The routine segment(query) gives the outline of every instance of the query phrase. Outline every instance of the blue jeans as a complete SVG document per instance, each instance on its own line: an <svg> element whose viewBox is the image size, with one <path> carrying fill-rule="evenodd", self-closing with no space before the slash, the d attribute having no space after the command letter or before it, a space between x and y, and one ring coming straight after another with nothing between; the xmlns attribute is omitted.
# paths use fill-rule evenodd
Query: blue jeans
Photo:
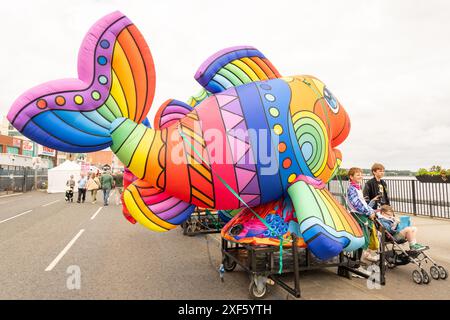
<svg viewBox="0 0 450 320"><path fill-rule="evenodd" d="M108 205L108 200L111 189L103 189L103 195L104 205Z"/></svg>

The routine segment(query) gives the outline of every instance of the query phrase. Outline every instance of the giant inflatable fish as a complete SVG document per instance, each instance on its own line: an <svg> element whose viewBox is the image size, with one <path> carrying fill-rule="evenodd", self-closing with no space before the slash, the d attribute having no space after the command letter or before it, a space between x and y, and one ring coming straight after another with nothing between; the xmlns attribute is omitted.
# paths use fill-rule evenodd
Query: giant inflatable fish
<svg viewBox="0 0 450 320"><path fill-rule="evenodd" d="M283 77L261 52L250 46L233 47L219 51L201 65L194 77L204 87L203 96L190 105L173 99L166 101L156 113L153 129L141 124L151 107L155 89L155 72L151 53L143 37L134 24L120 12L115 12L98 21L89 31L82 43L78 59L78 78L52 81L26 91L14 102L8 115L9 120L22 134L43 145L65 152L88 152L110 148L138 179L125 189L124 200L129 213L141 224L155 231L166 231L174 228L188 218L196 207L220 209L236 209L246 206L255 207L289 196L293 204L301 232L306 243L317 256L324 258L332 257L343 250L354 250L363 244L362 231L355 221L323 186L335 173L341 161L341 153L335 147L344 141L350 130L349 118L343 107L323 83L310 75Z"/></svg>

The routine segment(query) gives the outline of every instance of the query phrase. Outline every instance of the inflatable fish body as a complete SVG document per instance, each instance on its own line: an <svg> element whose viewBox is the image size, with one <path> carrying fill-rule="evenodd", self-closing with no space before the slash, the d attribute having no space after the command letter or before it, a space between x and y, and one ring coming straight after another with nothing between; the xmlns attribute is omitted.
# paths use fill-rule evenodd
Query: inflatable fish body
<svg viewBox="0 0 450 320"><path fill-rule="evenodd" d="M219 209L237 209L245 205L256 207L289 195L292 201L304 239L313 250L322 251L325 258L361 246L363 239L361 230L353 219L323 186L335 173L341 161L341 154L335 147L345 140L350 130L350 121L343 107L320 80L311 76L282 77L265 56L255 48L247 46L228 48L213 55L200 68L194 77L205 89L203 98L191 105L172 99L165 102L155 116L153 129L141 124L150 109L155 89L155 77L153 60L145 40L131 21L119 12L114 12L97 22L88 33L81 46L78 61L79 79L56 80L31 89L16 100L8 115L9 122L26 136L42 145L68 152L91 152L109 147L138 179L127 187L124 194L126 207L135 220L154 231L166 231L174 228L188 218L196 206Z"/></svg>

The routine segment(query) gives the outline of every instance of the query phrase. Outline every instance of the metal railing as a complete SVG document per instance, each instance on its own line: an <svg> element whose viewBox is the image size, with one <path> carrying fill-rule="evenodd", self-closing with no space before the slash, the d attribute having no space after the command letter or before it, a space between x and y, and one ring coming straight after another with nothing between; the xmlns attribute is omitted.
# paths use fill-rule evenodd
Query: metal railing
<svg viewBox="0 0 450 320"><path fill-rule="evenodd" d="M36 169L19 166L0 165L0 192L25 192L30 191L34 189L41 189L47 185L48 177L48 169Z"/></svg>
<svg viewBox="0 0 450 320"><path fill-rule="evenodd" d="M445 218L450 219L450 183L421 182L417 180L409 179L383 179L386 181L391 205L396 212L400 212L433 217ZM328 184L328 188L332 194L338 197L342 204L344 200L341 190L340 182L337 180L331 180ZM342 181L344 191L346 192L350 181ZM365 183L370 179L363 179L363 189Z"/></svg>

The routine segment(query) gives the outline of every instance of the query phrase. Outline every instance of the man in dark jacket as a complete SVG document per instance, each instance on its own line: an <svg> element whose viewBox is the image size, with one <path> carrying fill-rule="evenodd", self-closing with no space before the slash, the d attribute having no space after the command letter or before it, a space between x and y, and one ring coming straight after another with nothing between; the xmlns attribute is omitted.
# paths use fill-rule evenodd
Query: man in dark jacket
<svg viewBox="0 0 450 320"><path fill-rule="evenodd" d="M387 184L382 178L384 175L384 171L385 169L383 165L376 162L372 167L372 173L374 177L367 182L364 187L363 194L366 201L368 204L371 200L375 200L372 209L378 209L382 205L390 205L390 202L388 194Z"/></svg>

